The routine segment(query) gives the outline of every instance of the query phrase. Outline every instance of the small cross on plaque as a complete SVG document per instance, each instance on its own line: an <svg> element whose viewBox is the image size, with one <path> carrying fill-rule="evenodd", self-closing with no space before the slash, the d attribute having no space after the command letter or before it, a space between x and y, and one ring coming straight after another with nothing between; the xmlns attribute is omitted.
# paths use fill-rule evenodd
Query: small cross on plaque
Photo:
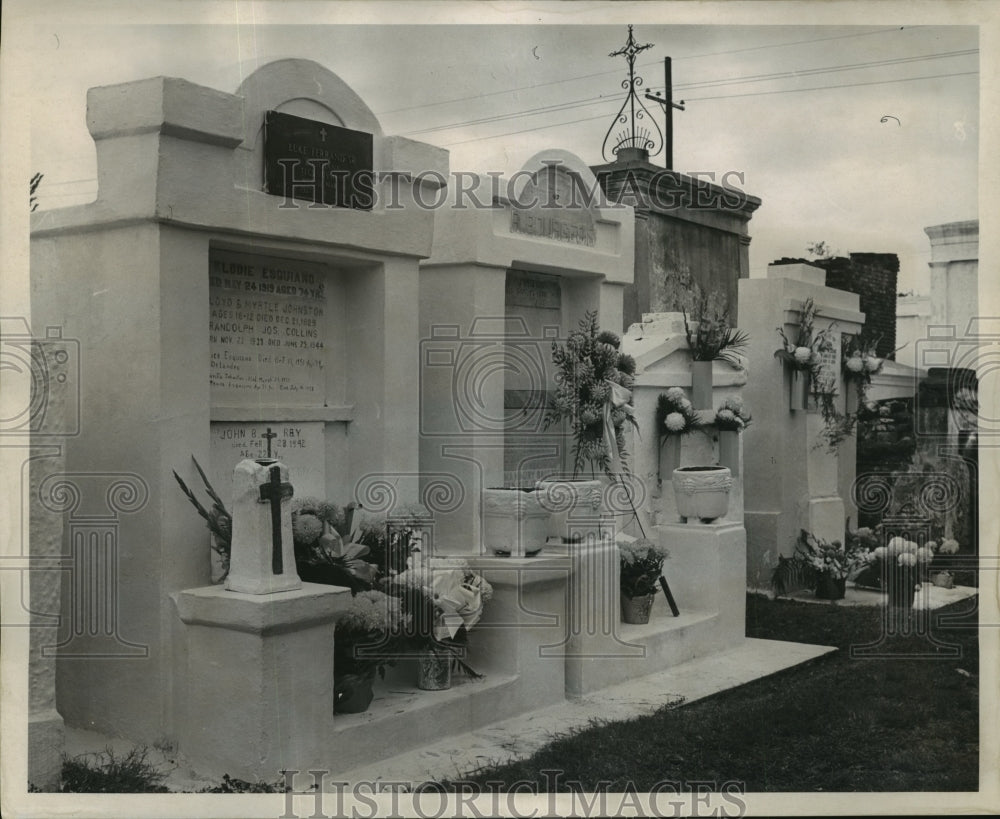
<svg viewBox="0 0 1000 819"><path fill-rule="evenodd" d="M266 440L267 448L267 458L272 458L271 446L271 442L274 438L278 437L276 433L272 432L271 428L268 427L265 434L261 436Z"/></svg>
<svg viewBox="0 0 1000 819"><path fill-rule="evenodd" d="M321 141L325 143L327 132L325 128L321 128L319 132L321 139Z"/></svg>

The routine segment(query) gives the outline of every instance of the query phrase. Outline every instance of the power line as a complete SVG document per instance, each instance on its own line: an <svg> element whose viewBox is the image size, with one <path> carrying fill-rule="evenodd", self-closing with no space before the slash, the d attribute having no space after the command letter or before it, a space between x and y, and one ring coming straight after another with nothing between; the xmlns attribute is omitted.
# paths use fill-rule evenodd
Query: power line
<svg viewBox="0 0 1000 819"><path fill-rule="evenodd" d="M876 85L973 75L978 75L979 71L964 72L858 83L849 83L798 89L785 89L761 92L748 92L737 94L687 99L686 102L690 102L734 98L738 97L781 94ZM603 118L608 114L600 114L595 116L583 118L567 122L539 126L511 132L441 144L440 147L447 147L526 133L547 128L556 128Z"/></svg>
<svg viewBox="0 0 1000 819"><path fill-rule="evenodd" d="M379 117L391 114L455 103L481 99L488 97L512 93L614 74L621 74L620 68L605 71L571 77L491 92L388 110L376 113ZM674 58L674 62L691 59L739 53L835 40L860 37L902 31L905 27L894 27L874 31L782 43L773 44ZM662 60L641 64L637 67L642 68L662 66Z"/></svg>
<svg viewBox="0 0 1000 819"><path fill-rule="evenodd" d="M713 80L676 85L674 90L715 87L790 78L804 77L851 70L863 70L868 68L971 55L979 52L977 48L967 50L863 62L852 64L805 69L742 77L721 78ZM582 107L607 98L607 94L508 113L403 132L407 135L416 135L486 123L502 121L508 119Z"/></svg>
<svg viewBox="0 0 1000 819"><path fill-rule="evenodd" d="M905 82L974 75L978 75L979 71L953 73L868 82L839 84L812 88L794 89L787 89L771 91L751 92L739 94L725 95L686 99L686 103L701 101L732 98L746 96L756 96L819 90L867 86Z"/></svg>

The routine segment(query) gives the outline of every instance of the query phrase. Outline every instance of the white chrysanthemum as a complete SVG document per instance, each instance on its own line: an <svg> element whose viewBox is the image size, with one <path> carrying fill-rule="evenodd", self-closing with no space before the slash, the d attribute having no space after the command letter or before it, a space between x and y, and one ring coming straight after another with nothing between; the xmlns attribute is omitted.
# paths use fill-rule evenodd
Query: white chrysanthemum
<svg viewBox="0 0 1000 819"><path fill-rule="evenodd" d="M866 372L871 373L877 372L882 367L882 361L880 358L873 356L868 356L863 359L863 365Z"/></svg>
<svg viewBox="0 0 1000 819"><path fill-rule="evenodd" d="M934 555L932 550L927 547L922 547L917 549L916 554L915 552L918 561L924 563L930 562L933 558Z"/></svg>
<svg viewBox="0 0 1000 819"><path fill-rule="evenodd" d="M890 539L887 545L887 552L891 555L899 554L901 552L905 551L904 547L907 541L903 538L897 536Z"/></svg>
<svg viewBox="0 0 1000 819"><path fill-rule="evenodd" d="M667 430L671 432L680 432L686 427L686 418L680 413L674 412L667 415L664 423Z"/></svg>
<svg viewBox="0 0 1000 819"><path fill-rule="evenodd" d="M878 546L870 552L870 557L874 560L884 560L887 555L887 551L886 547L882 546Z"/></svg>
<svg viewBox="0 0 1000 819"><path fill-rule="evenodd" d="M919 547L917 543L909 540L905 540L903 550L908 553L915 554Z"/></svg>
<svg viewBox="0 0 1000 819"><path fill-rule="evenodd" d="M846 360L845 366L850 372L859 373L864 369L864 362L860 356L861 355L854 355Z"/></svg>
<svg viewBox="0 0 1000 819"><path fill-rule="evenodd" d="M802 346L795 349L793 354L796 361L801 364L807 364L811 359L812 355L812 351L810 348Z"/></svg>
<svg viewBox="0 0 1000 819"><path fill-rule="evenodd" d="M953 539L944 539L938 551L943 554L956 554L959 550L959 545L957 541Z"/></svg>
<svg viewBox="0 0 1000 819"><path fill-rule="evenodd" d="M678 402L680 407L686 410L690 410L693 406L690 400L686 397L682 397Z"/></svg>
<svg viewBox="0 0 1000 819"><path fill-rule="evenodd" d="M738 415L743 413L745 406L743 399L739 396L732 396L727 398L723 405L724 408L730 410Z"/></svg>
<svg viewBox="0 0 1000 819"><path fill-rule="evenodd" d="M898 556L897 561L898 565L902 567L912 567L917 565L917 555L909 552L904 552Z"/></svg>
<svg viewBox="0 0 1000 819"><path fill-rule="evenodd" d="M736 416L732 410L727 409L723 409L717 412L717 419L725 423L732 423L736 421Z"/></svg>

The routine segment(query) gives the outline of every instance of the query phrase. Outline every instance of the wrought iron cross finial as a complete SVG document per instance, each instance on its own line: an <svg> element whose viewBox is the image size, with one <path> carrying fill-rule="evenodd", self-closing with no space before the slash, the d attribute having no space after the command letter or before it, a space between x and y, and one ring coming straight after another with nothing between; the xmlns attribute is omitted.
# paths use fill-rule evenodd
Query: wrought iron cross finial
<svg viewBox="0 0 1000 819"><path fill-rule="evenodd" d="M643 85L643 77L635 75L635 60L637 55L653 47L651 43L639 45L634 38L633 25L628 25L628 39L623 47L610 53L609 57L625 56L628 64L628 78L622 81L622 88L627 90L626 98L606 134L602 148L602 155L608 160L609 141L611 144L610 153L616 156L620 150L626 148L636 148L647 151L650 156L658 154L663 149L663 135L658 125L639 98L636 90ZM612 132L616 126L628 126L621 129L612 139Z"/></svg>
<svg viewBox="0 0 1000 819"><path fill-rule="evenodd" d="M271 445L271 440L279 436L273 432L269 426L266 431L262 436L266 441L267 449L267 458L272 458Z"/></svg>

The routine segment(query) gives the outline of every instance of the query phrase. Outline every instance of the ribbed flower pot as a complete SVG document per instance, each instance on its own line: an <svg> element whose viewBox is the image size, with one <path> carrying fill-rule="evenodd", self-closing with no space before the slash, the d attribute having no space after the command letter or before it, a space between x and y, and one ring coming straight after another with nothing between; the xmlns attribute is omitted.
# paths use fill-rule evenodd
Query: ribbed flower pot
<svg viewBox="0 0 1000 819"><path fill-rule="evenodd" d="M673 471L673 487L677 511L683 523L692 518L708 523L725 516L728 510L729 493L733 483L730 470L724 466L691 466L678 468Z"/></svg>
<svg viewBox="0 0 1000 819"><path fill-rule="evenodd" d="M493 488L483 490L482 501L482 512L484 545L487 551L518 557L536 554L543 548L548 533L549 512L540 505L538 491L530 490Z"/></svg>
<svg viewBox="0 0 1000 819"><path fill-rule="evenodd" d="M603 486L600 480L544 479L536 483L539 504L549 515L547 532L549 536L558 538L565 542L579 542L591 537L600 537L603 528L602 515L602 500Z"/></svg>

